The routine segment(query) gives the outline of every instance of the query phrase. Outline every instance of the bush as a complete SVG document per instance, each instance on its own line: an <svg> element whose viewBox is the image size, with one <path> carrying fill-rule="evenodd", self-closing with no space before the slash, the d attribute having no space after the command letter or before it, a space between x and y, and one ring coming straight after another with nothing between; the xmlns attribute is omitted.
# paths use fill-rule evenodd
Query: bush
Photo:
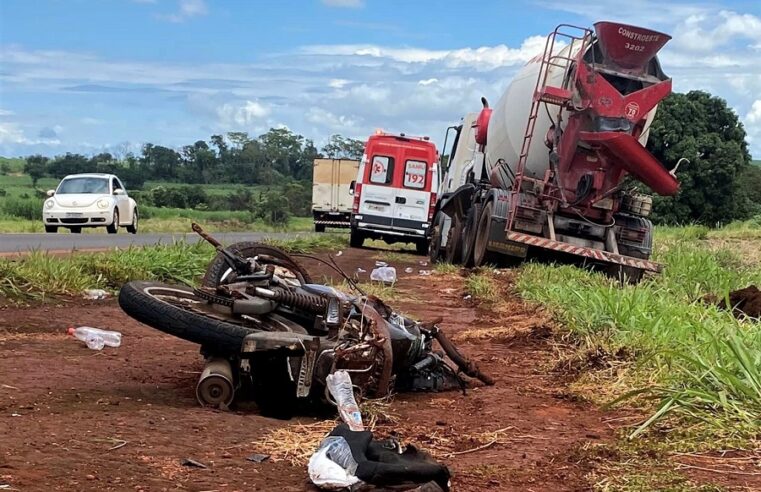
<svg viewBox="0 0 761 492"><path fill-rule="evenodd" d="M39 199L32 198L27 195L23 197L8 197L2 204L2 212L6 215L31 220L42 220L42 203Z"/></svg>

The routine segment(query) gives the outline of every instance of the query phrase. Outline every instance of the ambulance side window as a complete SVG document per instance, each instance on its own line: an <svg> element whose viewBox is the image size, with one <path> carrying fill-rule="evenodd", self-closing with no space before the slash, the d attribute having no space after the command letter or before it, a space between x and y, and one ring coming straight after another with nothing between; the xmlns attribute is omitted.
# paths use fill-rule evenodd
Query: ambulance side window
<svg viewBox="0 0 761 492"><path fill-rule="evenodd" d="M393 174L394 160L392 157L379 155L375 155L372 160L369 181L374 184L390 184L392 180Z"/></svg>

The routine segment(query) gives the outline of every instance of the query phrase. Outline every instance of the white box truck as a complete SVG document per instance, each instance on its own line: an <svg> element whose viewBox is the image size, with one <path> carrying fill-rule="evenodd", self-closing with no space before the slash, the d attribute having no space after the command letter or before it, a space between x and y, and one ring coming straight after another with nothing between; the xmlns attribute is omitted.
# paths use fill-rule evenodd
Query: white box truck
<svg viewBox="0 0 761 492"><path fill-rule="evenodd" d="M349 228L353 200L350 189L352 181L356 178L359 165L359 161L346 159L315 159L313 167L313 184L312 207L315 231L324 232L326 227Z"/></svg>

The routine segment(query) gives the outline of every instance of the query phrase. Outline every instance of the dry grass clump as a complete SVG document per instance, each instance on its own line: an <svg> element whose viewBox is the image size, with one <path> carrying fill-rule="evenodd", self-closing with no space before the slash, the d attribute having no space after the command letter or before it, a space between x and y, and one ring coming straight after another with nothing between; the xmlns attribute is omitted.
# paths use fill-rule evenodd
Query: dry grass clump
<svg viewBox="0 0 761 492"><path fill-rule="evenodd" d="M269 454L272 461L287 461L293 466L305 466L319 444L336 425L336 420L326 420L308 424L297 423L273 429L253 444L258 452Z"/></svg>

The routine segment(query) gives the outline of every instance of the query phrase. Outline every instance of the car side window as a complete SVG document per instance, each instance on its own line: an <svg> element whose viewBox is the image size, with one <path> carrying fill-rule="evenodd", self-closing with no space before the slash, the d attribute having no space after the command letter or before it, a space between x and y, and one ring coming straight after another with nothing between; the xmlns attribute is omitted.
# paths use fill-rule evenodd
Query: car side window
<svg viewBox="0 0 761 492"><path fill-rule="evenodd" d="M120 180L119 178L115 178L119 188L123 190L125 193L125 195L127 191L126 188Z"/></svg>
<svg viewBox="0 0 761 492"><path fill-rule="evenodd" d="M117 189L121 188L116 178L112 178L112 193Z"/></svg>

